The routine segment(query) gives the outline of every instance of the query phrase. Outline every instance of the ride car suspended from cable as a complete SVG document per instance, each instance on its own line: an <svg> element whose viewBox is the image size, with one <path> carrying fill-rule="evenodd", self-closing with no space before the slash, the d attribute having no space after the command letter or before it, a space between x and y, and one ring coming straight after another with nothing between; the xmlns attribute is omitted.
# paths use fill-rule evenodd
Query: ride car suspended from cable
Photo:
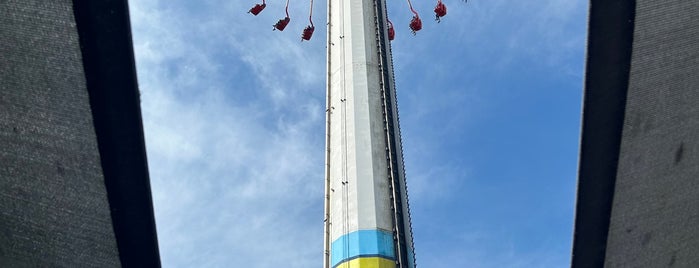
<svg viewBox="0 0 699 268"><path fill-rule="evenodd" d="M408 26L413 34L414 35L423 28L423 23L419 16L418 12L414 9L410 0L407 0L410 10L414 14ZM303 29L301 36L301 41L305 40L308 41L311 39L315 29L312 19L313 9L313 0L310 0L309 19L309 25ZM284 30L290 22L290 18L288 9L289 7L289 0L287 0L285 8L286 16L283 18L278 20L273 26L273 30L285 31ZM441 0L437 0L437 3L434 9L436 20L439 23L443 17L447 15L447 7ZM256 4L247 12L256 16L262 12L266 6L265 0L262 0L262 4ZM392 22L387 17L388 30L387 28L389 41L393 41L395 38L395 30ZM469 0L462 0L463 2L467 2Z"/></svg>
<svg viewBox="0 0 699 268"><path fill-rule="evenodd" d="M304 40L309 41L311 38L313 34L315 28L313 24L312 18L313 10L313 0L310 0L309 20L310 24L310 25L306 27L303 31L301 38L302 38L302 42Z"/></svg>
<svg viewBox="0 0 699 268"><path fill-rule="evenodd" d="M265 0L263 0L262 3L263 4L257 4L251 8L248 12L249 13L251 13L256 16L263 10L266 6Z"/></svg>

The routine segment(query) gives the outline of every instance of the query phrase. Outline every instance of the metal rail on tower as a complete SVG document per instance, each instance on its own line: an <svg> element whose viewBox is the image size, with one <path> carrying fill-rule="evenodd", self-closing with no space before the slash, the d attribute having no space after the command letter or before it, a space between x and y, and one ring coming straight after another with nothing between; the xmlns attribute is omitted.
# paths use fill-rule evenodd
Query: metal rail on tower
<svg viewBox="0 0 699 268"><path fill-rule="evenodd" d="M414 264L414 259L408 260L415 255L407 253L413 249L412 241L406 241L406 215L403 214L403 195L406 195L407 201L407 193L403 193L404 185L401 185L402 172L405 172L400 168L404 165L398 165L398 149L403 147L399 146L400 138L396 133L399 133L398 118L394 118L395 91L394 82L394 77L388 72L393 70L392 60L389 62L388 56L392 56L387 48L390 44L388 37L387 22L385 10L385 2L378 3L378 1L374 0L377 49L379 58L379 63L381 95L386 146L387 161L388 167L387 173L390 187L391 209L393 213L393 237L395 245L396 257L396 266L399 268L409 267L410 262ZM409 213L409 209L406 204L406 212ZM408 214L407 221L410 221ZM413 230L407 230L408 233Z"/></svg>

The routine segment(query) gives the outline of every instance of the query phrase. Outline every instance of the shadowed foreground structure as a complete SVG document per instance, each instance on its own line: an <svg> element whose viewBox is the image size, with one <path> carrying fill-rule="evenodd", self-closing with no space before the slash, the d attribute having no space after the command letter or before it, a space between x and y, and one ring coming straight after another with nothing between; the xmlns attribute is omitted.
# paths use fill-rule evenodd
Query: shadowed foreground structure
<svg viewBox="0 0 699 268"><path fill-rule="evenodd" d="M0 2L0 160L0 267L156 267L160 265L143 136L139 99L126 1L58 1L12 0Z"/></svg>
<svg viewBox="0 0 699 268"><path fill-rule="evenodd" d="M591 0L578 188L572 267L699 267L699 139L699 17L699 1L651 1L647 0L627 1L617 0L611 1Z"/></svg>

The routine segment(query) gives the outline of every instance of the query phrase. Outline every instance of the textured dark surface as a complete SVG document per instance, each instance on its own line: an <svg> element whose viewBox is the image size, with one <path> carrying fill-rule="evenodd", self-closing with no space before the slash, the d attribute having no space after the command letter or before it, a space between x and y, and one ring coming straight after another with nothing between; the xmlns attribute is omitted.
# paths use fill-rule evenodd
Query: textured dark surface
<svg viewBox="0 0 699 268"><path fill-rule="evenodd" d="M127 0L21 1L0 1L0 155L0 267L159 267L160 263L150 189L128 13Z"/></svg>
<svg viewBox="0 0 699 268"><path fill-rule="evenodd" d="M120 263L107 197L84 75L77 31L71 1L38 1L19 0L0 2L0 110L0 267L118 267Z"/></svg>
<svg viewBox="0 0 699 268"><path fill-rule="evenodd" d="M607 234L610 219L619 152L623 125L624 110L627 92L633 39L635 1L619 0L591 0L590 6L587 53L581 138L575 225L573 244L572 267L603 267L606 252Z"/></svg>
<svg viewBox="0 0 699 268"><path fill-rule="evenodd" d="M672 0L668 1L638 0L637 4L633 51L629 87L621 148L607 249L606 267L699 267L699 1Z"/></svg>

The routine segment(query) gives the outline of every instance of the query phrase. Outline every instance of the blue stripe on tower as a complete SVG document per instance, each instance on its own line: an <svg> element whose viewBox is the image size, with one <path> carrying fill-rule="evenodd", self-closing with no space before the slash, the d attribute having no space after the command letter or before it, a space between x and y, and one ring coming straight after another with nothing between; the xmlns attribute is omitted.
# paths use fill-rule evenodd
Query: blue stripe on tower
<svg viewBox="0 0 699 268"><path fill-rule="evenodd" d="M331 266L333 267L345 261L361 257L380 257L388 259L395 260L395 253L392 233L387 231L374 229L376 230L360 230L346 234L333 241L331 248Z"/></svg>

